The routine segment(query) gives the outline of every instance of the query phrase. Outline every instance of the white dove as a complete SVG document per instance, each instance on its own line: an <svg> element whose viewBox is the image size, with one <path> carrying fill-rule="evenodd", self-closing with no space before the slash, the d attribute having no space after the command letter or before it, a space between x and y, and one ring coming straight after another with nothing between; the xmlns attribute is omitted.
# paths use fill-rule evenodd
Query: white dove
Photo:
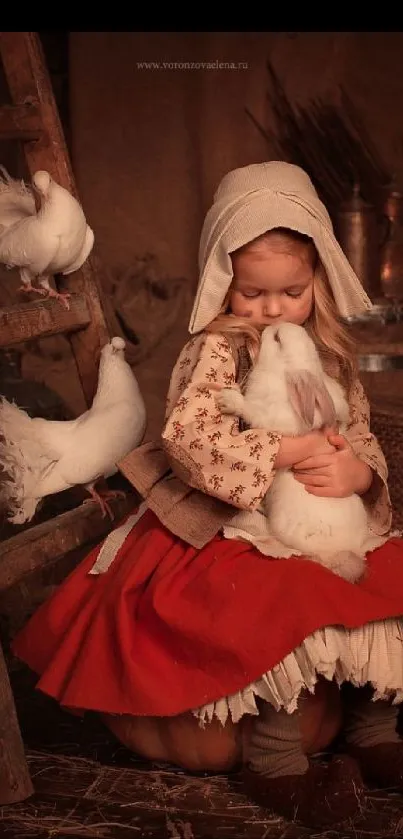
<svg viewBox="0 0 403 839"><path fill-rule="evenodd" d="M0 452L0 465L9 477L2 485L3 504L7 509L9 521L19 524L32 520L39 503L44 497L81 484L100 505L103 513L113 517L104 497L123 494L109 491L103 497L95 489L96 481L117 473L117 462L142 441L146 425L146 409L136 378L124 355L125 343L121 337L115 337L101 350L97 389L91 408L74 420L52 421L41 418L31 418L26 412L4 398L0 398Z"/></svg>
<svg viewBox="0 0 403 839"><path fill-rule="evenodd" d="M18 268L22 283L21 290L58 298L69 309L69 293L59 293L50 286L49 277L56 273L69 274L79 269L89 256L94 245L94 233L87 223L82 207L71 193L55 181L47 171L37 171L32 177L32 189L22 181L14 180L4 168L0 165L0 262L10 268ZM38 289L31 284L35 279L39 285Z"/></svg>

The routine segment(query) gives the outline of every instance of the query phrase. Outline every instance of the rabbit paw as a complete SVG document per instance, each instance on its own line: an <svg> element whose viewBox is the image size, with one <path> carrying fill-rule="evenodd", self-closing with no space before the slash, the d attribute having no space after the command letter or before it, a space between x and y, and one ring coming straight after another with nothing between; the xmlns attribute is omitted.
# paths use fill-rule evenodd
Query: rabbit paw
<svg viewBox="0 0 403 839"><path fill-rule="evenodd" d="M223 388L216 397L216 403L220 411L225 414L230 414L241 415L243 407L244 398L240 391L234 388Z"/></svg>

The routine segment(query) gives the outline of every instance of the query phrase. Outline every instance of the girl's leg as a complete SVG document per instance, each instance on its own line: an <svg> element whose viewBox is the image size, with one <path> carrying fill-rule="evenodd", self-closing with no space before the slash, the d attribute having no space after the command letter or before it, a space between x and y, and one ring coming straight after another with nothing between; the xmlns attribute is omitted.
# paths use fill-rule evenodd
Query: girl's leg
<svg viewBox="0 0 403 839"><path fill-rule="evenodd" d="M285 710L276 711L269 703L263 702L260 707L260 715L253 721L248 750L248 762L250 770L263 774L267 777L275 777L304 775L309 767L308 759L302 750L299 722L299 713L288 714Z"/></svg>
<svg viewBox="0 0 403 839"><path fill-rule="evenodd" d="M327 765L311 764L302 749L300 729L300 709L291 715L283 710L277 711L268 703L262 702L259 716L253 721L244 778L249 796L260 804L273 810L287 818L296 819L310 826L327 826L354 816L359 810L362 798L363 784L357 764L348 756L337 756Z"/></svg>
<svg viewBox="0 0 403 839"><path fill-rule="evenodd" d="M369 686L362 688L356 688L349 684L343 687L345 724L344 729L344 736L347 752L358 761L364 780L382 787L399 787L403 790L403 742L396 730L399 706L392 705L391 701L381 700L373 701L373 689Z"/></svg>

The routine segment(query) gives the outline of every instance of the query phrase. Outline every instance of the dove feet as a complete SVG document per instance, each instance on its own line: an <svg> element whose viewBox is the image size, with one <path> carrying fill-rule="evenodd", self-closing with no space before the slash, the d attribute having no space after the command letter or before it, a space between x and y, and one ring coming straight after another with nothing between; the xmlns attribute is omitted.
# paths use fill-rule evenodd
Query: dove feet
<svg viewBox="0 0 403 839"><path fill-rule="evenodd" d="M47 290L40 288L33 287L31 283L25 283L20 286L19 286L17 290L25 293L29 293L32 292L40 295L43 296L47 295Z"/></svg>
<svg viewBox="0 0 403 839"><path fill-rule="evenodd" d="M44 297L52 298L60 300L67 310L71 309L70 308L69 298L71 297L71 294L66 292L62 293L57 291L50 287L35 287L30 283L23 283L20 287L19 285L18 291L21 291L25 293L33 293L38 294Z"/></svg>
<svg viewBox="0 0 403 839"><path fill-rule="evenodd" d="M66 292L58 292L51 288L44 290L44 292L48 298L49 297L60 300L60 301L64 306L68 311L70 308L69 298L71 297L71 294Z"/></svg>
<svg viewBox="0 0 403 839"><path fill-rule="evenodd" d="M84 500L84 504L91 502L92 500L97 502L101 507L103 519L107 514L112 521L114 518L114 514L107 500L111 500L118 497L126 498L126 492L119 490L102 490L99 492L92 488L87 487L88 491L92 497Z"/></svg>

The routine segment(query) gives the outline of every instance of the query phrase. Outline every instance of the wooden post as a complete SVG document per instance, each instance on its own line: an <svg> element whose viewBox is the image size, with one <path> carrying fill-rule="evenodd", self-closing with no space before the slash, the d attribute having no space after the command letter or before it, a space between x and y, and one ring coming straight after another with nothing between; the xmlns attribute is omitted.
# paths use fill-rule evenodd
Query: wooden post
<svg viewBox="0 0 403 839"><path fill-rule="evenodd" d="M20 802L31 796L34 792L26 760L14 702L3 652L0 644L0 805L3 805Z"/></svg>

